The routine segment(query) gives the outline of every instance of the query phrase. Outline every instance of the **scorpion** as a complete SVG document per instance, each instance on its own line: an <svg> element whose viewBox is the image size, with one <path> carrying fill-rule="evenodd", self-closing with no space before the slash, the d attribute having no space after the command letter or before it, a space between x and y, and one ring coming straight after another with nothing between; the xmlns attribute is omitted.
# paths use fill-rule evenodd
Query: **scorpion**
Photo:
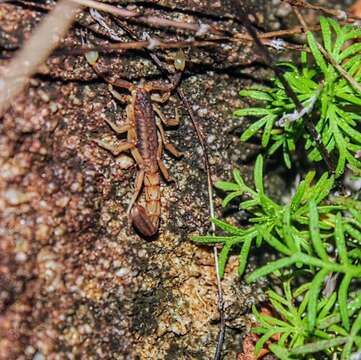
<svg viewBox="0 0 361 360"><path fill-rule="evenodd" d="M117 145L111 144L101 140L94 140L99 146L109 151L115 156L125 151L130 151L138 167L138 171L135 182L135 190L127 209L128 220L144 237L151 237L158 232L161 211L160 196L160 172L168 183L172 180L162 159L163 147L170 153L176 157L180 157L184 154L179 151L167 140L162 123L166 126L177 126L179 122L179 115L176 108L174 119L166 119L158 107L153 102L165 103L180 80L181 73L177 73L174 83L165 84L155 81L146 82L142 79L139 84L135 85L123 79L113 80L105 78L109 85L109 90L114 97L120 101L128 104L126 108L127 123L119 127L108 119L104 119L113 131L118 134L127 133L127 140ZM98 53L94 51L86 54L86 59L96 73L104 78L97 66ZM144 185L145 208L136 203ZM123 95L114 90L113 86L129 90L130 95Z"/></svg>

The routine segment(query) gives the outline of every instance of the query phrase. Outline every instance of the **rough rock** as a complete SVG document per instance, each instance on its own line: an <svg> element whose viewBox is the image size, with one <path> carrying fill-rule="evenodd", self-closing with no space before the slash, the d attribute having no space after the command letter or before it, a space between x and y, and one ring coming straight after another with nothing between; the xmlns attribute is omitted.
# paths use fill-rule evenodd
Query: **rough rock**
<svg viewBox="0 0 361 360"><path fill-rule="evenodd" d="M168 138L186 155L180 160L165 154L164 159L175 182L161 185L162 215L159 235L151 243L142 238L129 227L125 211L132 193L137 170L132 160L124 154L117 158L95 144L93 140L105 137L121 142L105 122L105 117L120 124L125 120L124 106L113 99L103 80L99 79L83 57L61 53L61 48L46 61L24 92L16 99L0 122L0 150L0 359L210 359L214 352L218 327L214 266L211 249L196 246L189 240L190 234L205 234L209 228L209 212L206 177L201 148L190 120L179 99L174 95L161 109L170 118L177 106L182 115L181 126L167 131ZM181 86L193 107L208 145L213 180L228 178L233 167L238 166L248 180L251 176L252 162L259 149L256 145L239 145L239 121L232 118L232 110L242 105L238 90L253 83L245 68L259 60L251 46L225 44L213 50L187 50L188 63ZM235 272L237 257L231 257L223 285L228 325L224 358L232 360L241 349L241 335L247 328L250 306L263 298L262 288L245 286ZM134 1L131 6L138 6L148 14L186 21L211 23L232 31L242 31L241 26L233 21L226 1L168 1ZM0 4L0 71L4 71L15 50L29 37L33 28L47 13L35 6L22 6L18 4ZM102 54L100 66L116 77L135 81L162 77L145 52L138 51L121 54ZM63 42L63 49L81 46L82 38L79 28L88 26L85 35L93 45L106 42L98 25L84 12ZM146 29L153 35L169 38L189 38L189 34L181 31L152 29L131 23L132 29L140 33ZM262 2L254 1L254 16L265 20ZM171 66L175 51L160 52L161 58ZM220 198L217 194L215 198L217 213L221 215ZM215 16L202 15L205 11Z"/></svg>

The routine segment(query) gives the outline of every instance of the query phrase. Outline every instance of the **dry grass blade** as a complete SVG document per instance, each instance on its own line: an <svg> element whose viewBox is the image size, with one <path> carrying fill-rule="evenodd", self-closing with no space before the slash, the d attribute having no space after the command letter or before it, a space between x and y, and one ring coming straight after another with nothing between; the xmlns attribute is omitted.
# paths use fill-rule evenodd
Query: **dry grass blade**
<svg viewBox="0 0 361 360"><path fill-rule="evenodd" d="M5 112L14 97L22 91L26 85L29 79L37 70L38 66L42 64L57 45L61 39L66 33L73 21L79 5L67 0L61 0L49 14L34 32L30 38L19 51L9 65L3 72L3 74L0 78L0 116Z"/></svg>
<svg viewBox="0 0 361 360"><path fill-rule="evenodd" d="M92 0L72 0L73 2L83 6L86 7L97 9L97 10L102 11L113 14L113 15L121 17L126 18L138 17L140 15L136 13L132 11L131 11L111 5Z"/></svg>

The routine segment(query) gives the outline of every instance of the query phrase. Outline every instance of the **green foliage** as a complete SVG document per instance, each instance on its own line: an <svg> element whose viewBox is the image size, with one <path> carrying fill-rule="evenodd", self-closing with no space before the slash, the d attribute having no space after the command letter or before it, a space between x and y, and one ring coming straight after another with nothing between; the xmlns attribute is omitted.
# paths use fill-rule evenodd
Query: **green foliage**
<svg viewBox="0 0 361 360"><path fill-rule="evenodd" d="M201 244L212 244L219 243L224 245L220 254L219 265L221 277L224 273L224 268L230 251L235 247L240 248L239 269L239 275L243 274L252 242L258 248L265 242L286 258L281 259L290 263L307 261L300 255L311 256L315 253L322 260L326 261L328 257L323 245L333 237L340 239L340 236L336 236L337 222L351 239L346 240L352 245L352 241L361 243L361 216L360 209L361 203L347 198L334 198L332 202L326 203L322 202L328 195L334 184L334 179L326 173L314 184L312 184L315 175L313 171L309 172L303 181L301 181L289 203L282 205L278 204L266 195L263 183L263 157L258 156L254 170L254 189L246 185L238 170L234 170L233 174L235 183L220 181L216 183L216 187L228 193L223 202L223 206L227 206L235 198L245 196L246 198L240 202L239 208L246 212L250 226L243 228L232 225L218 219L212 219L216 226L225 231L227 235L221 236L193 236L193 240ZM277 269L270 263L266 269L258 269L249 280L253 281L260 271L272 272ZM339 240L340 249L344 252L342 241ZM276 263L277 268L283 267ZM338 229L337 234L341 233Z"/></svg>
<svg viewBox="0 0 361 360"><path fill-rule="evenodd" d="M292 292L291 279L283 284L283 293L278 293L272 290L268 290L268 298L277 316L259 313L254 306L253 311L259 325L252 331L261 335L254 352L259 352L267 341L276 334L280 337L277 343L270 344L270 350L277 355L281 360L292 359L308 356L309 359L319 359L322 352L328 359L335 353L339 353L341 360L349 359L354 348L361 349L361 291L345 306L352 322L351 330L344 327L342 323L340 311L337 307L336 292L327 297L323 296L317 304L315 315L315 325L314 330L310 331L309 322L305 310L311 301L312 283L306 283Z"/></svg>
<svg viewBox="0 0 361 360"><path fill-rule="evenodd" d="M265 193L262 156L258 156L254 170L254 186L247 185L238 170L233 171L234 182L218 181L216 186L227 194L223 201L223 207L238 200L244 226L240 226L216 219L211 220L221 231L221 235L192 236L194 241L202 245L222 246L218 259L220 276L223 277L227 262L231 253L239 253L239 275L243 276L246 270L249 254L257 248L271 248L275 253L268 262L246 275L246 282L253 282L266 276L283 285L283 289L269 290L267 294L273 313L267 315L253 308L258 326L252 330L260 336L255 351L259 352L266 345L280 360L337 358L342 360L351 359L353 352L361 352L361 258L361 202L349 197L331 195L336 179L349 167L356 174L361 174L361 138L360 125L361 95L352 81L361 82L361 44L349 41L361 37L361 30L354 26L346 25L342 27L334 20L321 17L322 45L329 56L324 57L312 32L306 33L310 54L302 53L300 67L287 63L279 64L285 69L284 76L303 106L302 111L297 110L278 78L272 79L272 87L242 90L239 95L263 102L263 106L236 110L235 115L241 117L249 116L257 119L242 133L241 140L246 141L260 133L262 146L271 154L282 149L285 164L290 169L296 146L303 144L310 161L314 162L322 159L314 139L305 128L304 115L312 116L319 138L329 153L337 159L335 176L325 173L316 181L314 171L310 171L300 183L288 203L278 204ZM331 63L338 63L348 75L348 80Z"/></svg>
<svg viewBox="0 0 361 360"><path fill-rule="evenodd" d="M291 155L295 150L297 143L304 141L308 156L311 161L320 161L322 157L317 148L314 140L305 129L303 116L306 112L315 116L315 126L326 149L331 153L337 155L337 161L336 176L342 175L346 165L356 171L361 166L361 162L358 158L361 147L361 133L358 129L361 118L361 95L324 57L318 48L314 35L310 31L307 35L308 45L311 51L313 65L309 65L306 53L302 54L300 68L290 63L279 64L286 69L284 76L304 107L304 113L296 112L294 103L288 96L283 86L278 79L272 79L272 88L242 90L239 96L248 97L263 102L265 106L246 108L237 110L233 113L238 117L251 116L257 118L241 136L241 141L246 141L257 134L262 130L262 146L268 149L268 153L272 154L281 148L286 166L291 168ZM321 17L321 25L323 45L329 56L347 72L356 82L360 82L361 78L360 64L361 60L361 43L349 44L349 40L361 37L361 30L354 26L346 25L342 27L334 20Z"/></svg>
<svg viewBox="0 0 361 360"><path fill-rule="evenodd" d="M239 206L250 224L246 227L239 227L217 219L212 219L216 226L223 231L225 235L211 236L195 236L191 239L200 244L206 245L223 244L219 257L219 274L223 276L227 260L231 251L239 251L239 274L243 276L250 251L265 244L271 247L279 254L278 258L255 270L246 277L246 282L252 282L261 277L272 274L278 276L282 273L291 276L302 270L313 279L292 294L289 283L285 289L285 304L275 292L269 292L271 302L280 315L282 319L272 318L271 323L263 322L261 343L258 348L273 334L282 334L281 340L271 348L281 359L292 358L297 353L291 353L297 350L298 354L312 352L314 348L320 351L343 345L345 349L350 340L350 334L355 328L359 329L361 320L355 318L349 309L350 303L349 289L353 281L361 278L361 268L359 264L361 259L361 202L345 197L328 197L334 185L334 178L326 173L322 175L318 181L314 181L315 173L311 171L299 185L287 204L278 204L266 195L263 179L263 157L258 155L254 170L254 188L246 185L238 170L233 171L234 182L217 182L216 186L228 194L223 201L224 207L237 198L241 198ZM337 332L321 332L319 322L329 315L338 318ZM329 299L321 296L325 281L332 285L332 278L336 273L340 288ZM291 299L304 293L304 300L296 310ZM346 352L348 354L360 340L356 331L351 344ZM282 322L285 328L275 330ZM293 314L288 317L285 310ZM361 299L361 291L357 296ZM319 343L325 340L330 342Z"/></svg>

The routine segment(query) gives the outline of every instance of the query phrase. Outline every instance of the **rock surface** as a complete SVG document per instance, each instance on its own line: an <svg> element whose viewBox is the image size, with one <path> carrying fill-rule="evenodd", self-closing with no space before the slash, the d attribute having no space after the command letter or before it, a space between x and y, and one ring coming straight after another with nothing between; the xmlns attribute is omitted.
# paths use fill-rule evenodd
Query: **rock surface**
<svg viewBox="0 0 361 360"><path fill-rule="evenodd" d="M210 359L215 350L218 327L214 265L211 249L198 247L189 241L190 234L205 234L209 228L207 181L200 145L191 122L179 99L175 95L161 108L167 117L173 117L175 107L182 113L181 126L167 131L168 138L186 155L179 160L165 154L164 159L175 182L161 185L162 214L159 236L150 242L141 238L129 227L125 211L132 193L137 170L128 153L115 157L95 144L93 140L103 138L120 141L105 122L105 117L120 124L125 120L124 106L113 99L103 80L98 78L83 56L73 56L57 51L41 68L24 93L16 99L0 122L0 150L0 359ZM189 60L181 87L192 105L208 145L213 179L229 178L232 167L238 166L249 180L258 146L239 144L238 120L232 119L232 110L242 105L237 92L259 76L252 64L260 60L250 45L224 44L215 49L186 51ZM223 284L228 328L223 359L234 359L241 348L241 336L247 328L250 306L262 299L262 290L245 284L238 279L236 272L237 258L231 258ZM232 19L228 1L164 0L134 2L127 8L142 9L148 14L190 22L203 22L233 31L243 31ZM15 5L0 4L0 71L4 71L13 53L29 36L34 27L47 14L44 10L31 6L21 6L20 2ZM138 51L121 54L103 54L99 65L117 78L124 77L134 82L162 77L145 52ZM81 27L87 26L86 36L91 43L99 44L106 41L101 28L85 10L62 43L64 47L81 46ZM145 30L159 37L173 39L187 39L191 34L170 29L158 30L131 23L132 29L141 34ZM253 1L254 16L264 21L266 9L263 2ZM171 65L174 51L160 52L161 58ZM214 200L220 216L220 196ZM215 16L201 16L204 11ZM282 194L282 180L277 190ZM124 40L129 40L126 35L119 33ZM115 24L104 15L111 26Z"/></svg>

